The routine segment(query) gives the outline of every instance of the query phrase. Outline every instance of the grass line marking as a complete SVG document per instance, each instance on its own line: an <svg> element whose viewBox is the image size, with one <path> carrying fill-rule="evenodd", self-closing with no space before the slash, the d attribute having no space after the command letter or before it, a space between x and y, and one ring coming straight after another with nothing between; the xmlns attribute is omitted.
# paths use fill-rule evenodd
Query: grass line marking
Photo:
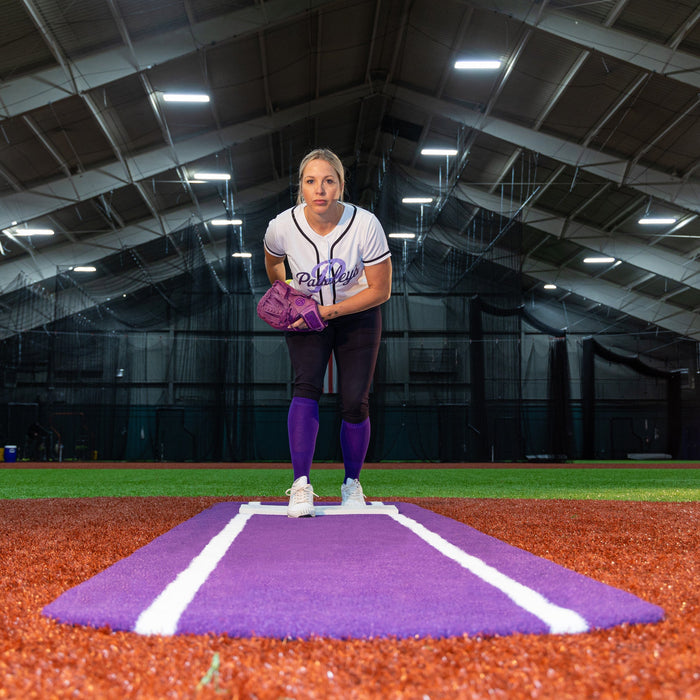
<svg viewBox="0 0 700 700"><path fill-rule="evenodd" d="M407 528L442 554L453 560L487 583L501 591L517 605L541 620L548 626L551 633L562 634L581 633L589 630L588 622L575 611L555 605L539 593L509 577L476 557L468 554L436 533L430 530L420 523L402 514L389 514L391 518Z"/></svg>
<svg viewBox="0 0 700 700"><path fill-rule="evenodd" d="M133 630L141 635L171 635L175 634L180 617L236 538L241 533L252 514L239 514L231 519L223 529L211 539L199 554L194 557L186 569L179 573L176 577L139 616Z"/></svg>

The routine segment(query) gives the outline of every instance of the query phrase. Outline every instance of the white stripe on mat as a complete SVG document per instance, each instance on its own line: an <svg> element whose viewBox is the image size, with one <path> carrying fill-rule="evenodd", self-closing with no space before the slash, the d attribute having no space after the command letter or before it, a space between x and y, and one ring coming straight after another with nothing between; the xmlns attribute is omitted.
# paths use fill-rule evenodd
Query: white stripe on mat
<svg viewBox="0 0 700 700"><path fill-rule="evenodd" d="M135 632L145 635L174 635L179 619L198 591L210 575L252 515L239 513L231 519L223 529L211 539L199 554L193 558L187 568L181 572L177 576L139 616L134 627Z"/></svg>
<svg viewBox="0 0 700 700"><path fill-rule="evenodd" d="M584 632L590 630L586 620L574 611L551 603L541 594L509 577L476 557L470 555L418 522L402 514L390 514L391 518L407 528L441 553L452 559L484 581L500 590L517 605L538 618L548 625L551 633L559 634Z"/></svg>

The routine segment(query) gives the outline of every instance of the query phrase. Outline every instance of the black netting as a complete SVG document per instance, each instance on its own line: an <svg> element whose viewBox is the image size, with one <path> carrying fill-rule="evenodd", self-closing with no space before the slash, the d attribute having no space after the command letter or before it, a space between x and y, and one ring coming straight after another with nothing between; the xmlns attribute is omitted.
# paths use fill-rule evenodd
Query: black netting
<svg viewBox="0 0 700 700"><path fill-rule="evenodd" d="M680 456L682 431L681 388L682 373L653 366L640 358L606 347L593 337L583 340L582 371L582 392L583 458L593 459L600 456L600 444L606 445L606 453L613 458L624 458L630 455L665 455L676 458ZM627 395L634 403L625 414L610 409L614 395L609 395L610 381L602 383L600 375L606 371L613 375L618 386L624 385ZM598 432L604 433L605 442L597 438Z"/></svg>
<svg viewBox="0 0 700 700"><path fill-rule="evenodd" d="M94 274L64 268L38 283L23 278L4 282L0 321L0 364L2 368L0 442L19 445L23 456L35 459L70 459L259 461L288 459L286 420L292 378L284 339L256 318L255 304L268 285L263 263L262 239L268 221L294 201L294 189L233 209L234 193L221 191L229 216L243 219L243 224L218 227L203 224L195 213L169 234L149 230L137 240L113 244L96 255ZM362 168L349 167L348 184L354 198L375 211L388 233L413 233L414 239L390 239L394 270L392 299L383 307L384 331L371 399L372 435L368 460L517 460L535 456L603 456L638 445L671 449L679 438L668 426L681 423L679 400L669 403L666 379L652 376L639 383L637 369L602 358L607 364L596 375L595 392L579 376L583 337L595 335L632 350L631 355L665 359L673 368L694 367L694 344L600 308L567 300L558 304L529 289L522 277L524 227L517 217L486 211L453 194L448 177L432 190L404 171L385 170L377 183L355 180ZM330 390L322 399L317 459L339 459L337 394ZM430 206L403 205L403 196L433 196ZM593 401L596 406L595 431L588 410ZM680 395L680 378L674 379L673 396Z"/></svg>

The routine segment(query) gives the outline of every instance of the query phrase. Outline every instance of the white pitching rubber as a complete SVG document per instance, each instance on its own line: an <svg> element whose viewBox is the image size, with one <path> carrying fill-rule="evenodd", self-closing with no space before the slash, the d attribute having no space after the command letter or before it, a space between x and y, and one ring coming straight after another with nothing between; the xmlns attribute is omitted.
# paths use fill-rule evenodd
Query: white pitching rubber
<svg viewBox="0 0 700 700"><path fill-rule="evenodd" d="M361 515L398 514L398 507L391 505L386 505L381 502L372 502L363 507L359 507L336 505L314 505L316 517L327 515ZM245 514L270 515L287 515L287 505L277 505L263 504L260 502L250 502L241 506L238 513Z"/></svg>

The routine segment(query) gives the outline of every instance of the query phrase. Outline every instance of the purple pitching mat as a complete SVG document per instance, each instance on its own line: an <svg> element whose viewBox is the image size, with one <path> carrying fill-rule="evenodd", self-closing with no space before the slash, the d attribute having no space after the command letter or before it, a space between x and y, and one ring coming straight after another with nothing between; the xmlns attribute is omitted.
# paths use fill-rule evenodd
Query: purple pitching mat
<svg viewBox="0 0 700 700"><path fill-rule="evenodd" d="M62 622L154 634L212 633L243 637L308 638L314 636L342 638L485 635L506 635L516 633L576 633L628 623L651 623L663 619L663 610L630 594L591 579L484 534L464 524L411 504L395 504L395 512L294 519L256 512L243 503L220 503L178 526L87 581L65 592L42 611L44 615Z"/></svg>

